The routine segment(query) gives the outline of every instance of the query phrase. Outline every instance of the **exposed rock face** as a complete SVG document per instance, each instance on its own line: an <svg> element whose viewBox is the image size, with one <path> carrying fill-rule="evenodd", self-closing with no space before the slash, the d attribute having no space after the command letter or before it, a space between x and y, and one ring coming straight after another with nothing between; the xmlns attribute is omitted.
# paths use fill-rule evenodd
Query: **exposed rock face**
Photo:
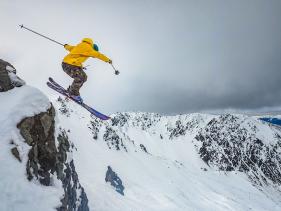
<svg viewBox="0 0 281 211"><path fill-rule="evenodd" d="M220 170L227 171L231 171L238 170L246 173L255 184L263 185L274 184L281 185L281 130L272 128L275 133L271 138L270 132L266 138L258 135L261 129L256 124L245 117L230 115L222 115L210 121L206 127L200 130L200 131L196 138L200 143L198 148L201 158L209 165L216 167Z"/></svg>
<svg viewBox="0 0 281 211"><path fill-rule="evenodd" d="M95 118L90 122L89 129L91 129L93 135L93 139L97 140L98 138L102 138L106 143L109 149L121 150L127 152L128 150L127 146L125 145L124 140L129 140L130 143L135 146L134 140L129 139L131 138L121 129L130 126L138 128L144 131L154 127L161 119L161 116L158 114L143 113L139 116L131 117L129 113L118 113L109 121L105 122L101 120ZM144 145L139 145L138 147L141 151L148 152ZM101 135L101 128L105 126L104 130L105 132Z"/></svg>
<svg viewBox="0 0 281 211"><path fill-rule="evenodd" d="M6 70L6 66L10 65L11 66L9 63L4 61L0 59L0 92L8 91L9 90L15 87L12 86L12 85L9 75L8 76L8 71Z"/></svg>
<svg viewBox="0 0 281 211"><path fill-rule="evenodd" d="M112 169L109 165L108 167L108 171L107 169L105 180L106 182L110 182L111 186L113 186L117 192L121 194L122 195L124 195L124 187L122 183L122 181L118 176Z"/></svg>
<svg viewBox="0 0 281 211"><path fill-rule="evenodd" d="M68 117L70 116L70 112L74 112L73 111L68 109L66 104L66 100L64 100L64 99L60 97L56 100L61 103L61 108L60 106L59 110L61 113L62 114Z"/></svg>
<svg viewBox="0 0 281 211"><path fill-rule="evenodd" d="M80 185L77 173L74 164L73 160L67 163L67 154L72 148L68 140L67 133L63 130L58 136L58 140L59 144L57 158L57 165L56 165L58 177L62 181L65 194L62 200L62 206L57 210L62 211L68 210L87 211L89 210L88 203L88 199L83 187Z"/></svg>
<svg viewBox="0 0 281 211"><path fill-rule="evenodd" d="M117 132L117 131L110 127L106 127L106 131L103 137L104 140L107 144L110 149L113 148L117 149L115 150L120 150L120 148L125 149L123 150L127 151L126 147L123 142L122 137L119 136Z"/></svg>
<svg viewBox="0 0 281 211"><path fill-rule="evenodd" d="M9 63L5 61L0 59L0 92L2 92L10 90L14 88L15 87L19 87L25 84L25 82L16 75L16 69Z"/></svg>
<svg viewBox="0 0 281 211"><path fill-rule="evenodd" d="M40 183L47 186L51 185L51 175L55 172L56 162L56 158L57 150L55 145L54 128L54 120L55 112L52 106L46 113L42 113L37 115L33 117L26 118L19 123L18 126L21 134L25 140L27 144L32 147L28 155L28 161L26 169L27 171L28 179L31 180L35 177L39 179Z"/></svg>
<svg viewBox="0 0 281 211"><path fill-rule="evenodd" d="M28 160L26 168L28 180L37 179L42 185L49 186L53 184L55 176L62 181L65 194L61 200L62 204L57 210L63 211L65 210L70 211L74 210L83 211L88 211L88 200L83 188L79 182L77 173L76 173L73 161L67 161L67 156L71 149L71 146L68 140L68 138L64 130L61 130L57 139L58 143L58 147L56 147L55 132L55 120L54 122L55 111L52 105L51 108L47 111L34 116L23 119L18 125L20 132L27 144L31 146L31 148L28 154Z"/></svg>
<svg viewBox="0 0 281 211"><path fill-rule="evenodd" d="M97 140L98 138L102 138L106 143L109 149L123 150L127 152L129 148L128 141L138 152L138 149L146 153L150 154L149 151L144 144L136 146L134 140L129 137L126 132L126 128L134 128L142 130L150 133L157 136L161 139L167 138L173 140L181 136L195 132L200 129L200 124L204 124L205 120L200 114L190 115L181 115L174 117L173 121L168 120L167 117L152 113L137 113L137 115L130 113L117 113L111 120L105 122L101 120L97 119L93 119L88 126L91 130L93 135L93 139Z"/></svg>
<svg viewBox="0 0 281 211"><path fill-rule="evenodd" d="M11 150L11 152L18 160L19 161L21 162L21 160L19 152L17 148L18 147L13 147Z"/></svg>
<svg viewBox="0 0 281 211"><path fill-rule="evenodd" d="M55 111L52 105L47 111L38 114L34 116L23 119L17 126L26 143L31 147L28 154L28 158L26 166L27 178L29 180L37 179L42 185L49 186L53 185L54 179L58 179L61 180L64 191L64 195L61 199L62 205L56 210L63 211L88 211L88 200L85 192L78 179L73 160L67 159L69 155L71 148L68 138L64 130L61 130L57 138L55 136ZM26 83L16 75L16 69L9 63L0 59L0 92L8 91L16 87L20 87ZM16 145L11 149L11 153L21 162L21 157Z"/></svg>
<svg viewBox="0 0 281 211"><path fill-rule="evenodd" d="M181 136L185 136L187 134L194 132L194 131L199 129L201 123L205 121L204 120L202 116L198 115L194 115L194 117L190 119L185 119L189 116L182 117L180 116L178 120L176 120L174 124L170 125L167 125L167 130L169 133L169 139L173 140L174 139Z"/></svg>
<svg viewBox="0 0 281 211"><path fill-rule="evenodd" d="M125 149L137 151L139 147L144 152L149 152L143 144L137 146L131 138L125 134L126 128L136 128L144 130L157 137L174 140L180 137L190 136L195 137L193 142L198 151L202 160L210 166L222 171L237 171L244 172L254 184L259 186L272 185L281 186L281 129L269 125L243 115L234 115L206 116L201 114L185 115L179 115L168 120L158 115L154 114L141 113L137 114L127 113L117 113L112 120L105 123L91 122L90 129L91 127L95 139L100 138L105 141L110 149L120 150ZM129 145L134 146L129 149Z"/></svg>
<svg viewBox="0 0 281 211"><path fill-rule="evenodd" d="M140 128L143 130L147 130L152 127L156 125L161 119L161 115L157 114L149 113L141 113L141 115L131 117L129 113L117 113L117 115L113 118L111 119L112 123L112 126L117 126L122 127L126 125L131 125L131 126Z"/></svg>

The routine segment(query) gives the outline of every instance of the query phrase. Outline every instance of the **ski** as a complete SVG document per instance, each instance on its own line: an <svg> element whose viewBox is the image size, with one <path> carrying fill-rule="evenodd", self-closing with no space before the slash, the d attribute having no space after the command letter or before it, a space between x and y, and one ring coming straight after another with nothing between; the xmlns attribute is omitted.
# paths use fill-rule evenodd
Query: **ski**
<svg viewBox="0 0 281 211"><path fill-rule="evenodd" d="M50 82L57 87L67 91L66 89L56 82L55 82L53 78L49 77L48 80L49 78L49 82Z"/></svg>
<svg viewBox="0 0 281 211"><path fill-rule="evenodd" d="M103 114L97 111L91 107L84 103L80 103L71 97L67 90L62 87L62 86L57 83L51 78L49 78L49 81L47 83L48 87L49 87L54 90L70 99L79 105L80 105L90 112L90 113L96 117L101 119L102 120L106 120L110 119L110 117Z"/></svg>

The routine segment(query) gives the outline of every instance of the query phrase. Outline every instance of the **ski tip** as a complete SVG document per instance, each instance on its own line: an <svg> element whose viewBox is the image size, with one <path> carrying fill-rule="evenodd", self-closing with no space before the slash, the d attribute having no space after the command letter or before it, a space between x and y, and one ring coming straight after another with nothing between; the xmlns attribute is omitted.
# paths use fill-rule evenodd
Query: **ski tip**
<svg viewBox="0 0 281 211"><path fill-rule="evenodd" d="M104 120L110 120L112 118L109 116L104 115Z"/></svg>
<svg viewBox="0 0 281 211"><path fill-rule="evenodd" d="M106 121L111 119L111 117L103 115L104 116L96 115L92 113L91 116L93 118L97 118L101 120Z"/></svg>
<svg viewBox="0 0 281 211"><path fill-rule="evenodd" d="M112 117L104 116L97 116L93 115L96 117L104 121L110 120L111 118Z"/></svg>

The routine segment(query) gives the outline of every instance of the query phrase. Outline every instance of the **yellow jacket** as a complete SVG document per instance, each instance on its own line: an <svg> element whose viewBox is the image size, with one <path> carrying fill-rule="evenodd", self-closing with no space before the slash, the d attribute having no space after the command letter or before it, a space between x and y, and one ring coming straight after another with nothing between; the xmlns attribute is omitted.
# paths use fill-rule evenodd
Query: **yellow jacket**
<svg viewBox="0 0 281 211"><path fill-rule="evenodd" d="M64 57L63 62L72 65L82 67L82 63L88 59L90 57L97 58L105 62L109 62L110 59L108 58L104 55L93 49L93 40L89 38L84 38L82 41L82 42L75 46L67 45L64 46L66 50L68 50L70 53L66 56Z"/></svg>

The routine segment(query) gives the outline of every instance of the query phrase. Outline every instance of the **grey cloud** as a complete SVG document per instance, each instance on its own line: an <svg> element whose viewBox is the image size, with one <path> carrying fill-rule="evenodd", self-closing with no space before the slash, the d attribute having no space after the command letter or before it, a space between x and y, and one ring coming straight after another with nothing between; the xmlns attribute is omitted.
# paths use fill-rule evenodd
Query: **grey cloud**
<svg viewBox="0 0 281 211"><path fill-rule="evenodd" d="M217 109L255 109L281 105L281 24L281 2L276 0L252 0L246 1L242 0L230 1L219 0L207 1L200 0L132 1L125 0L119 1L55 1L41 2L28 0L24 3L20 1L11 2L7 0L0 3L1 12L0 16L1 20L7 20L2 24L8 29L0 35L0 56L9 58L15 62L15 66L21 67L26 80L48 93L51 93L44 85L46 78L50 75L57 78L65 87L70 81L61 70L60 63L66 52L45 40L16 29L16 24L25 23L63 42L76 43L84 36L91 36L98 42L103 53L111 57L121 73L119 77L112 76L111 67L97 61L89 60L90 67L88 80L82 92L88 102L109 113L119 111L131 110L150 111L168 114L172 114ZM42 74L34 76L34 71L39 66Z"/></svg>

